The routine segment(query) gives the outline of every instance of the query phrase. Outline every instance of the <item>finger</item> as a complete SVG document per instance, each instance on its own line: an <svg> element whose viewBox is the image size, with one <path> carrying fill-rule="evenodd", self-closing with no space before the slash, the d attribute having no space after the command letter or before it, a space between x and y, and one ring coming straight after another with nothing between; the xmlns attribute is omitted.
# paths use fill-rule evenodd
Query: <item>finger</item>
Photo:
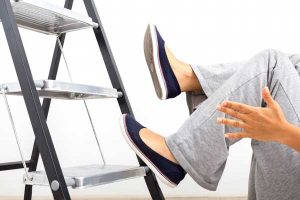
<svg viewBox="0 0 300 200"><path fill-rule="evenodd" d="M262 95L264 100L267 104L268 106L272 106L274 105L274 101L275 101L271 95L269 90L268 87L265 87L263 90Z"/></svg>
<svg viewBox="0 0 300 200"><path fill-rule="evenodd" d="M248 117L246 116L248 115L238 112L240 111L234 110L232 109L227 107L221 106L217 106L217 109L220 111L233 117L239 119L243 121L246 121Z"/></svg>
<svg viewBox="0 0 300 200"><path fill-rule="evenodd" d="M236 102L229 101L226 101L220 105L222 106L233 109L234 110L236 110L241 113L248 114L254 111L255 109L256 108L245 104L244 104Z"/></svg>
<svg viewBox="0 0 300 200"><path fill-rule="evenodd" d="M246 124L244 122L236 120L229 119L223 118L217 118L217 123L226 125L239 128L246 128Z"/></svg>
<svg viewBox="0 0 300 200"><path fill-rule="evenodd" d="M245 132L238 132L236 133L227 133L223 136L225 136L225 138L232 139L237 139L248 138L249 136L250 135Z"/></svg>

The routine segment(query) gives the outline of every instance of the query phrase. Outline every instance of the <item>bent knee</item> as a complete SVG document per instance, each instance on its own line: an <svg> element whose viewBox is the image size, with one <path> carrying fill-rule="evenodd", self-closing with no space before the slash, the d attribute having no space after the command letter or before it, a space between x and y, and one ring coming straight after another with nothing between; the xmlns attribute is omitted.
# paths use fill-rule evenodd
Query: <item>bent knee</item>
<svg viewBox="0 0 300 200"><path fill-rule="evenodd" d="M282 55L284 56L286 55L282 52L276 49L269 48L271 49L266 49L260 52L259 54L260 54L269 59L270 58L275 57L273 58L277 58L277 57Z"/></svg>
<svg viewBox="0 0 300 200"><path fill-rule="evenodd" d="M262 51L258 54L257 54L256 58L261 64L257 66L266 70L272 70L278 65L279 61L281 61L286 60L283 62L290 62L290 61L287 55L280 51L276 49L267 49Z"/></svg>

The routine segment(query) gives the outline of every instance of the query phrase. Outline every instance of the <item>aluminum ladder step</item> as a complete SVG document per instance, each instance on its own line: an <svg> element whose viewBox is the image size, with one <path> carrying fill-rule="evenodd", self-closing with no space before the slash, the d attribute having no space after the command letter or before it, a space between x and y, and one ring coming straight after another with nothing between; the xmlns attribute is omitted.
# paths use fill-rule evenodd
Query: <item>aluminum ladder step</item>
<svg viewBox="0 0 300 200"><path fill-rule="evenodd" d="M103 166L99 165L89 165L83 166L73 167L62 169L66 183L68 187L72 187L74 189L81 189L101 185L132 178L141 177L145 176L148 171L148 167L132 166L107 165ZM23 182L27 185L32 185L49 186L48 180L45 171L37 171L33 172L29 172L29 180L24 174Z"/></svg>
<svg viewBox="0 0 300 200"><path fill-rule="evenodd" d="M95 99L104 98L117 98L122 96L122 93L113 88L107 88L95 86L66 82L59 81L53 80L39 80L34 82L37 89L38 93L40 97L47 98L63 99L70 100ZM6 83L0 85L0 89L6 89L6 95L22 95L22 92L19 83Z"/></svg>
<svg viewBox="0 0 300 200"><path fill-rule="evenodd" d="M51 4L42 0L10 0L13 10L18 26L33 30L39 32L50 34L58 34L76 30L91 27L98 27L98 24L93 22L91 18L87 16L82 15L68 9Z"/></svg>

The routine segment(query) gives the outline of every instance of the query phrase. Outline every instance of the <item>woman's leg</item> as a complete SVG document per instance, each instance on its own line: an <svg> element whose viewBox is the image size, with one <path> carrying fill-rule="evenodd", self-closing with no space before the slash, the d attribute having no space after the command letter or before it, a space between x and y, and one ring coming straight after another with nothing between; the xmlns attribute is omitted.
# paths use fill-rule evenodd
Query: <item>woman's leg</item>
<svg viewBox="0 0 300 200"><path fill-rule="evenodd" d="M249 61L240 65L236 72L232 75L216 90L212 90L209 82L209 77L205 77L201 74L196 74L203 90L208 95L208 99L201 104L176 133L166 138L153 134L149 129L141 129L140 134L145 144L163 156L170 160L174 160L180 164L189 175L200 185L205 188L212 190L216 189L219 181L224 169L228 154L228 148L233 141L225 140L224 133L229 132L236 132L241 130L217 124L216 121L217 117L224 117L224 114L217 111L216 106L225 100L235 101L254 106L263 106L261 91L263 87L268 86L274 99L280 104L284 111L288 121L296 125L300 125L299 114L300 116L300 93L298 92L300 87L300 79L299 74L292 63L286 55L280 52L272 50L268 50L257 55ZM285 146L275 143L268 143L253 141L252 144L255 161L255 195L264 199L286 199L288 193L288 199L297 199L300 194L299 188L300 184L300 154ZM215 80L223 77L215 76Z"/></svg>
<svg viewBox="0 0 300 200"><path fill-rule="evenodd" d="M241 102L253 106L261 106L262 102L261 91L264 86L268 86L275 100L280 104L284 111L288 121L296 125L300 125L300 95L299 91L300 85L300 77L293 64L287 56L279 51L269 50L261 53L256 56L248 62L244 63L223 85L213 92L208 84L201 84L205 81L209 83L205 78L199 76L199 80L205 93L208 94L208 99L204 101L183 125L178 132L166 138L167 146L178 162L194 179L198 183L205 188L215 190L223 171L228 154L228 148L232 142L225 140L223 134L227 132L236 132L240 130L224 126L216 125L216 118L225 116L216 110L216 105L226 100ZM256 159L255 182L255 186L256 196L262 199L297 199L300 194L299 188L300 186L300 154L284 145L273 143L267 143L254 141L252 142L254 157Z"/></svg>
<svg viewBox="0 0 300 200"><path fill-rule="evenodd" d="M166 53L170 63L171 68L172 68L180 86L182 92L186 92L187 98L187 102L190 113L194 111L200 103L207 99L207 97L215 91L227 80L242 66L243 66L245 62L240 62L221 64L212 65L208 66L200 65L191 65L176 58L172 51L165 46ZM201 84L206 85L204 86L209 89L205 93L202 88ZM202 80L201 82L198 80Z"/></svg>
<svg viewBox="0 0 300 200"><path fill-rule="evenodd" d="M148 25L145 35L144 40L144 49L145 57L154 86L157 96L161 99L174 98L182 92L190 92L203 93L201 84L206 84L205 82L203 83L199 82L198 76L200 66L193 66L180 60L176 58L172 52L166 45L164 40L161 36L157 29L155 25ZM203 75L211 75L209 72L213 73L212 75L217 75L222 78L222 82L223 81L233 74L236 70L235 68L242 65L238 64L233 64L217 65L211 66L206 74L207 65L203 70ZM212 83L216 81L213 79Z"/></svg>
<svg viewBox="0 0 300 200"><path fill-rule="evenodd" d="M177 79L181 89L181 92L190 92L194 94L199 93L206 97L205 99L213 93L220 87L235 73L239 70L239 68L243 67L246 62L240 62L221 64L212 65L208 66L200 65L191 65L178 59L172 52L169 48L165 46L165 50L172 69ZM140 131L140 134L144 142L154 149L160 154L166 158L176 163L178 163L173 155L168 148L166 144L165 138L159 134L154 132L147 128L145 128ZM193 102L192 108L194 109L200 102L196 100L198 95L194 95L191 100ZM204 93L201 84L203 84L206 89ZM204 98L201 99L204 100Z"/></svg>

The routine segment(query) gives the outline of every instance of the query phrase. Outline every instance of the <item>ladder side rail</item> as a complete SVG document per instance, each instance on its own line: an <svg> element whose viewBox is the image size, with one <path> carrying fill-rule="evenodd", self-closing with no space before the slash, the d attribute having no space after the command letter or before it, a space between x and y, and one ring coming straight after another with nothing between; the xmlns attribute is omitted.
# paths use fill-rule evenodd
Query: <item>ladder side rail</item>
<svg viewBox="0 0 300 200"><path fill-rule="evenodd" d="M50 185L53 181L57 181L60 187L56 190L51 190L53 195L54 199L71 199L62 172L55 150L50 134L38 95L35 86L26 55L25 51L11 6L10 0L0 0L0 15L2 23L13 61L20 85L22 90L23 96L30 119L33 129L35 136L36 142L42 158L47 175Z"/></svg>
<svg viewBox="0 0 300 200"><path fill-rule="evenodd" d="M110 46L108 41L95 4L93 0L84 0L84 3L89 16L95 22L99 24L99 28L94 28L94 31L101 53L113 87L122 92L123 96L120 98L118 98L118 103L122 113L128 113L133 115L133 112L123 84L111 50ZM149 191L152 199L159 200L163 200L164 196L159 186L155 176L153 172L149 170L146 176L144 177ZM141 167L146 165L138 156L138 161Z"/></svg>
<svg viewBox="0 0 300 200"><path fill-rule="evenodd" d="M32 164L29 168L29 172L36 171L40 153L35 139L34 144L32 150L31 158ZM44 113L46 120L47 120L48 115L50 107L51 101L51 99L49 98L44 98L43 101L42 105L42 109ZM25 187L24 200L31 200L32 192L32 185L25 185ZM57 68L59 68L54 66L57 64L51 64L51 66L49 74L48 79L55 80L56 78L57 72ZM58 55L59 53L57 49L57 44L56 44L53 57L52 63L56 63L57 62L55 61L60 59L60 55ZM65 36L65 32L64 34L60 36L60 39L62 43L63 43Z"/></svg>
<svg viewBox="0 0 300 200"><path fill-rule="evenodd" d="M57 41L56 42L56 43L52 58L52 60L48 76L48 79L53 80L55 80L57 75L60 61L61 57L62 54L61 49ZM34 141L31 157L32 164L29 168L29 172L36 171L37 166L39 157L39 152L38 147L36 143L36 141ZM50 107L51 102L51 98L45 98L43 99L42 108L46 119L47 119ZM24 198L24 200L31 200L32 198L32 185L25 185ZM64 8L70 9L71 11L73 4L73 0L65 0ZM64 33L59 36L59 39L63 47L65 41L66 33Z"/></svg>

